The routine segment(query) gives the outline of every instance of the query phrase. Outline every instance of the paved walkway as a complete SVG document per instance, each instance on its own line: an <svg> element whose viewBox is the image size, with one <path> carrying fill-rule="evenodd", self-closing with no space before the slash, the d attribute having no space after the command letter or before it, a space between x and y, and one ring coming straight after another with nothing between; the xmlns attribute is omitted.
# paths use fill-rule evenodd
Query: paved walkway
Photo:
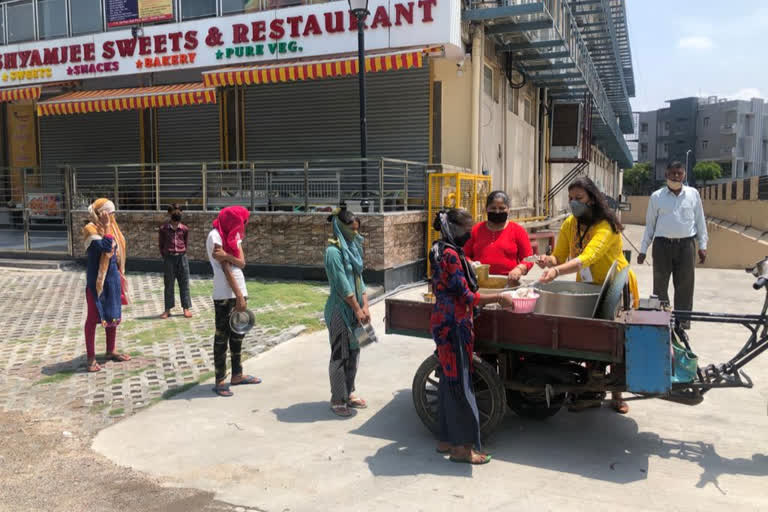
<svg viewBox="0 0 768 512"><path fill-rule="evenodd" d="M383 335L384 304L377 304L372 311L381 342L363 350L358 382L359 392L371 405L349 420L338 420L328 409L327 359L329 350L325 333L320 332L288 342L246 363L246 370L264 377L263 385L235 391L234 398L217 398L201 385L98 433L93 448L120 465L138 469L175 486L193 487L217 493L217 499L270 511L486 510L579 510L610 511L767 510L768 444L768 354L751 363L748 370L755 380L755 389L713 390L699 406L691 407L655 400L632 403L630 414L623 417L605 408L577 414L562 412L545 422L527 421L509 413L497 434L486 443L494 458L490 465L479 467L453 464L434 452L435 442L416 416L411 399L411 382L417 366L434 350L429 340ZM700 270L697 274L696 309L755 313L764 295L751 289L753 279L741 271ZM696 324L690 334L702 363L727 361L746 340L745 328ZM650 267L637 268L643 295L650 293ZM405 294L418 299L420 289Z"/></svg>
<svg viewBox="0 0 768 512"><path fill-rule="evenodd" d="M118 330L118 349L131 353L133 360L126 363L105 363L100 373L85 373L85 347L83 339L85 275L82 269L59 271L30 271L1 269L0 278L0 410L32 412L40 417L77 418L86 430L93 432L104 426L212 376L213 305L209 295L210 279L192 278L192 287L194 319L184 319L178 307L169 321L157 318L164 308L162 275L157 274L130 274L129 281L133 303L124 313L124 321ZM301 332L301 328L286 328L258 326L247 334L244 345L245 357L257 354ZM282 305L276 302L256 309L256 313L300 308L302 304ZM98 328L96 342L97 357L102 357L105 349L104 329Z"/></svg>

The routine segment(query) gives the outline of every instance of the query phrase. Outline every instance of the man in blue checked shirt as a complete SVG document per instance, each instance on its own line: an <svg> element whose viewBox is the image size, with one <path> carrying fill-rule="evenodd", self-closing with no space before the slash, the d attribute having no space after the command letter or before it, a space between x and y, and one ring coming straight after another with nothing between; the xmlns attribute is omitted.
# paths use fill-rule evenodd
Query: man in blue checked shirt
<svg viewBox="0 0 768 512"><path fill-rule="evenodd" d="M666 172L667 185L651 195L647 212L645 232L638 260L639 265L644 263L649 246L653 243L653 292L660 300L669 302L668 292L670 275L674 285L674 309L680 311L692 311L693 301L697 244L699 262L703 264L706 260L708 236L701 198L697 190L684 185L686 174L683 164L676 161L669 165ZM683 328L689 328L689 322L680 322Z"/></svg>

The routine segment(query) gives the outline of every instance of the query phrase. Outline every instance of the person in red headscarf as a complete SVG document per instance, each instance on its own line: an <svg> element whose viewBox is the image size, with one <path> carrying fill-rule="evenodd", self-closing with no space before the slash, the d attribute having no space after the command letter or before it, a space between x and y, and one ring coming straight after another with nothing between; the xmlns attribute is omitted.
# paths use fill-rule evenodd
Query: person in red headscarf
<svg viewBox="0 0 768 512"><path fill-rule="evenodd" d="M215 314L214 358L216 381L213 391L221 396L232 396L230 385L257 384L261 382L259 378L243 374L241 359L241 352L244 335L233 332L230 327L229 320L233 311L242 311L246 310L247 292L243 271L246 263L242 245L245 235L245 228L251 212L241 206L231 206L220 211L207 238L206 249L214 275L213 297ZM226 358L228 348L230 353L232 374L229 385L226 383Z"/></svg>

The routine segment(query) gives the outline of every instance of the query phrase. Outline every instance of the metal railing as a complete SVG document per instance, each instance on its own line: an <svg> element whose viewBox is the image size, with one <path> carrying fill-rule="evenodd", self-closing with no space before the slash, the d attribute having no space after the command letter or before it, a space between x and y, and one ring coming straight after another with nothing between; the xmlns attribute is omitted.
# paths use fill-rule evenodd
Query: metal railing
<svg viewBox="0 0 768 512"><path fill-rule="evenodd" d="M356 211L373 211L378 212L424 209L426 204L426 175L429 165L416 162L384 158L363 159L170 163L164 164L131 164L67 166L66 171L72 178L72 209L84 209L97 197L111 197L120 210L162 210L172 203L184 205L187 210L215 211L230 205L241 205L255 211L324 211L343 202Z"/></svg>

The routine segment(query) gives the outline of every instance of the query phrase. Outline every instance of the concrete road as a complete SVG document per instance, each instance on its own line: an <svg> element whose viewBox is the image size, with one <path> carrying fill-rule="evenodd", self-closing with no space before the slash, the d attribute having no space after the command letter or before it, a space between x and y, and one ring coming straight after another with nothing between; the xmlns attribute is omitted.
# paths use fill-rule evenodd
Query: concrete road
<svg viewBox="0 0 768 512"><path fill-rule="evenodd" d="M209 385L200 386L100 432L93 447L118 464L144 471L170 484L216 492L216 499L269 511L450 510L664 510L768 510L768 448L768 354L749 365L755 389L714 390L696 408L654 400L632 403L629 415L623 417L605 408L577 414L562 412L545 422L526 421L509 412L501 429L486 443L494 461L481 467L454 464L434 452L435 441L416 416L411 401L411 381L417 367L434 349L429 340L383 335L383 303L372 308L381 343L364 348L358 382L359 392L371 405L350 420L339 420L328 410L327 360L330 352L324 331L288 342L246 364L246 371L264 378L262 385L234 388L234 398L214 397ZM749 275L734 271L700 270L697 277L697 309L757 313L765 293L752 291ZM702 362L724 362L742 346L748 331L739 327L695 325L690 334ZM638 268L643 295L650 293L650 267ZM418 298L418 289L404 295Z"/></svg>

